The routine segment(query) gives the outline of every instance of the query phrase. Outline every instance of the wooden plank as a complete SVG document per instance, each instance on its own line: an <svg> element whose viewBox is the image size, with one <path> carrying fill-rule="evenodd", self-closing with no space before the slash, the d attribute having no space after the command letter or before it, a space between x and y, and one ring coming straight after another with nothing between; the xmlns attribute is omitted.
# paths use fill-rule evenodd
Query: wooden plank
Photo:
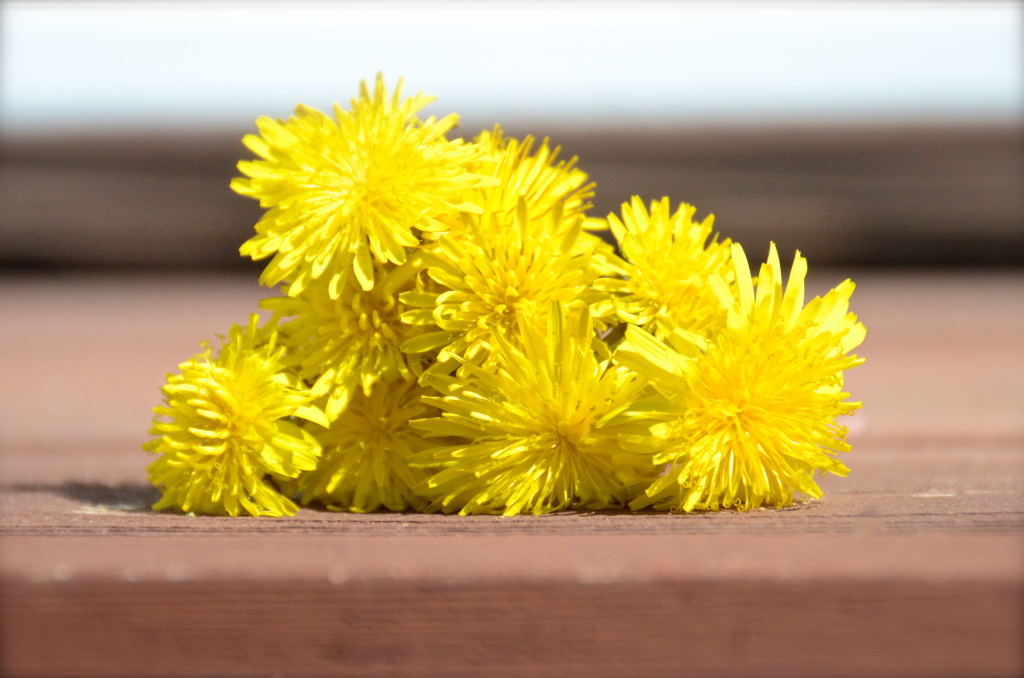
<svg viewBox="0 0 1024 678"><path fill-rule="evenodd" d="M117 584L108 580L4 589L6 623L15 622L4 647L9 675L126 676L163 675L231 676L236 675L437 675L556 676L570 674L631 677L639 675L888 676L1019 676L1020 661L1005 649L1019 642L1020 624L1013 624L1014 600L1023 593L1019 585L967 582L761 581L682 580L650 583L602 583L574 586L542 581L457 584L414 582L345 585L291 580L277 582L209 581L194 583Z"/></svg>
<svg viewBox="0 0 1024 678"><path fill-rule="evenodd" d="M896 264L1015 264L1024 259L1024 152L1024 130L1018 121L948 123L635 126L591 127L584 122L576 126L542 123L512 125L510 134L548 136L576 156L598 186L593 214L606 216L635 194L653 200L665 195L697 205L700 215L715 213L717 230L759 251L773 238L783 251L799 248L817 263ZM235 195L228 187L238 160L250 157L239 139L253 130L166 130L155 133L131 132L53 137L3 136L0 169L0 265L101 265L143 268L155 266L245 267L236 250L262 213L255 202ZM466 121L460 131L469 136L494 124L490 121Z"/></svg>
<svg viewBox="0 0 1024 678"><path fill-rule="evenodd" d="M850 478L825 478L826 498L786 510L688 515L612 512L512 518L330 513L307 509L282 520L193 517L149 512L156 491L145 483L146 456L139 449L164 373L197 349L198 342L246 315L267 291L240 277L3 276L0 281L4 323L0 341L0 648L0 674L24 676L312 675L488 674L509 676L678 674L825 676L1014 676L1024 670L1024 419L1019 386L1024 380L1024 317L1020 313L1024 282L1021 274L908 274L816 269L810 284L819 291L852 273L859 285L853 304L868 326L867 363L849 374L848 389L866 404L851 433Z"/></svg>

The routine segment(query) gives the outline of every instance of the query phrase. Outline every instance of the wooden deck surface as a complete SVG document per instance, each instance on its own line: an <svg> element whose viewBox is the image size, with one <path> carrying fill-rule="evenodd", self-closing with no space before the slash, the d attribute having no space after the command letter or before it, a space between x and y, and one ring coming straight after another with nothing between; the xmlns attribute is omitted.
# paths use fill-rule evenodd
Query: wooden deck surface
<svg viewBox="0 0 1024 678"><path fill-rule="evenodd" d="M2 276L0 285L0 675L17 676L610 675L795 676L1020 676L1024 671L1024 281L1020 273L815 271L811 283L821 289L851 274L859 285L852 305L868 326L864 365L848 373L849 390L865 407L852 421L849 479L825 479L826 498L787 510L693 515L585 513L513 518L330 513L306 510L288 519L223 519L151 513L155 492L145 481L146 456L140 449L164 376L208 338L246 316L266 293L245 277Z"/></svg>

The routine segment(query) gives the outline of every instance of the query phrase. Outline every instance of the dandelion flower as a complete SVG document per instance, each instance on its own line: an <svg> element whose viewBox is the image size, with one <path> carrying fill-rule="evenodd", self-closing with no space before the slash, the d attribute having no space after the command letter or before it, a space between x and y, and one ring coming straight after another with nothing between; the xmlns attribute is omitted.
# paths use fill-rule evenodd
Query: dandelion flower
<svg viewBox="0 0 1024 678"><path fill-rule="evenodd" d="M483 211L503 216L495 219L452 220L445 235L449 238L464 236L467 225L471 228L505 227L513 217L519 201L525 201L532 219L545 217L558 205L562 210L564 219L583 217L582 228L576 238L574 253L587 253L590 257L590 264L599 274L612 275L620 271L612 245L592 231L608 231L606 220L585 217L585 211L591 207L594 183L587 183L588 176L577 167L577 157L559 161L560 147L550 147L548 139L543 139L537 148L534 137L528 136L521 140L507 137L497 124L493 130L481 133L474 141L485 153L477 172L494 180L493 184L483 185L473 190L471 203L482 205Z"/></svg>
<svg viewBox="0 0 1024 678"><path fill-rule="evenodd" d="M499 182L493 186L477 189L480 195L478 201L485 211L514 213L520 199L525 200L534 218L545 216L560 202L567 218L582 215L590 205L588 201L593 195L594 183L587 183L587 175L576 166L577 158L573 157L566 161L558 160L560 147L550 148L547 138L542 141L534 153L535 140L529 135L522 140L506 137L500 127L496 126L494 130L481 133L475 141L487 151L480 173L497 178Z"/></svg>
<svg viewBox="0 0 1024 678"><path fill-rule="evenodd" d="M403 350L411 352L441 349L440 364L450 363L454 354L471 362L487 356L497 333L503 332L514 342L522 321L542 323L551 302L570 303L589 299L591 283L596 276L589 264L590 252L576 252L574 248L581 225L581 218L566 218L558 205L546 216L534 219L524 200L520 200L515 214L488 213L480 217L466 214L467 226L464 237L440 239L434 251L421 253L429 275L447 291L431 296L402 297L421 309L404 315L409 322L429 322L441 329L425 333L403 344ZM489 222L486 226L479 225L480 220Z"/></svg>
<svg viewBox="0 0 1024 678"><path fill-rule="evenodd" d="M399 301L403 293L429 295L430 283L426 281L417 262L410 260L401 266L375 264L374 286L366 291L352 278L346 278L334 299L329 291L330 283L324 279L316 280L296 297L278 297L265 300L260 304L280 318L293 318L282 325L281 332L288 351L286 363L295 368L299 377L312 384L315 395L329 394L325 407L328 418L334 420L344 410L356 389L361 387L367 397L377 381L399 380L414 381L420 374L432 354L405 354L398 347L433 327L403 323L400 315L408 309Z"/></svg>
<svg viewBox="0 0 1024 678"><path fill-rule="evenodd" d="M670 339L671 347L632 326L614 357L647 377L673 404L664 410L667 444L655 460L671 466L631 506L637 509L646 506L680 511L782 507L793 503L796 493L818 499L822 494L813 477L816 471L845 476L849 470L835 455L850 449L845 440L846 428L836 423L836 416L850 414L861 404L845 401L843 371L864 361L847 353L862 342L866 329L847 308L854 285L850 280L803 306L806 261L797 253L784 293L777 251L773 244L766 264L761 267L755 293L745 255L740 245L732 245L732 257L736 285L731 289L721 277L713 276L710 283L727 311L727 326L710 341L691 333L676 332Z"/></svg>
<svg viewBox="0 0 1024 678"><path fill-rule="evenodd" d="M432 380L443 395L424 399L444 412L441 416L412 422L428 435L449 438L445 443L414 456L416 465L441 467L427 482L421 493L434 500L430 509L463 513L539 514L567 508L598 509L624 506L628 486L649 461L649 456L634 450L650 437L645 419L630 409L645 383L628 369L597 358L593 349L596 334L586 308L564 310L556 303L547 315L547 328L521 320L522 349L497 336L495 343L496 371L492 372L467 364L468 374L463 379L435 376Z"/></svg>
<svg viewBox="0 0 1024 678"><path fill-rule="evenodd" d="M235 324L216 358L208 342L204 351L180 366L181 374L170 374L164 387L165 405L153 409L156 414L150 434L156 437L142 447L147 451L162 455L148 467L150 481L162 490L162 498L152 507L156 510L171 508L202 514L277 516L294 514L296 506L265 482L266 476L297 477L301 471L313 469L322 450L313 436L288 420L293 416L327 426L323 413L309 404L312 395L284 370L274 331L261 332L255 313L245 329Z"/></svg>
<svg viewBox="0 0 1024 678"><path fill-rule="evenodd" d="M378 384L368 396L358 392L349 405L327 430L315 434L325 451L316 469L301 476L296 484L303 504L319 502L334 510L348 510L361 513L374 511L382 506L394 511L425 508L425 502L416 495L413 488L424 480L427 474L423 469L409 467L408 458L432 445L420 433L409 426L409 419L431 416L436 410L420 402L420 397L428 391L415 383L400 381Z"/></svg>
<svg viewBox="0 0 1024 678"><path fill-rule="evenodd" d="M706 280L715 273L728 283L732 282L729 241L718 242L712 231L713 215L697 223L693 218L697 208L683 203L673 213L668 197L652 203L649 211L638 197L634 197L631 203L623 203L621 220L613 214L608 217L609 226L619 244L624 260L621 267L622 279L601 278L595 282L595 287L611 294L611 301L595 311L641 327L660 338L665 339L677 328L707 336L713 333L724 319L724 310Z"/></svg>
<svg viewBox="0 0 1024 678"><path fill-rule="evenodd" d="M611 274L619 270L606 262L616 259L612 245L590 231L608 231L607 221L585 217L594 193L594 183L587 183L588 175L577 167L578 159L574 156L568 160L559 160L560 147L550 148L548 139L543 139L535 151L535 140L530 135L521 140L506 136L497 124L493 130L481 133L474 141L486 151L479 173L496 179L497 184L476 189L473 202L479 203L485 212L504 213L511 218L520 198L526 203L532 219L544 217L560 203L565 219L585 216L574 249L574 253L591 253L591 266L602 274ZM486 227L492 223L503 225L508 223L506 219L493 220L478 220L473 223L479 227ZM461 231L462 223L453 223L450 233L457 235Z"/></svg>
<svg viewBox="0 0 1024 678"><path fill-rule="evenodd" d="M235 178L231 187L242 195L259 199L262 206L270 209L256 225L256 234L240 247L241 254L259 260L273 255L260 280L267 287L286 281L288 295L298 295L312 280L326 277L330 294L336 299L346 278L354 275L363 289L373 288L373 261L403 264L409 248L420 244L414 230L436 231L448 228L438 217L463 210L479 212L479 207L462 201L462 194L481 180L466 169L480 158L477 146L444 137L457 121L457 115L419 120L415 114L434 98L419 94L402 100L400 82L390 98L380 74L372 94L364 81L348 112L335 105L335 120L317 110L301 105L287 122L263 117L256 121L261 135L247 135L242 141L261 159L238 164L246 178Z"/></svg>

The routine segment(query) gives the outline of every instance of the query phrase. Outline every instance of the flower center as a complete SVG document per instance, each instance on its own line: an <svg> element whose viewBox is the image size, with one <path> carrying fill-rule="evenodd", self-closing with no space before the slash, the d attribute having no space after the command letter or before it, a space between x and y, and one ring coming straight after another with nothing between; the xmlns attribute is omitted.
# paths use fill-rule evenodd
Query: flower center
<svg viewBox="0 0 1024 678"><path fill-rule="evenodd" d="M566 450L576 451L590 430L590 426L584 417L577 417L569 419L560 418L554 428L553 435L555 446L561 449Z"/></svg>
<svg viewBox="0 0 1024 678"><path fill-rule="evenodd" d="M372 290L355 292L351 297L347 311L340 314L338 325L343 335L362 335L364 341L377 344L398 339L394 329L399 323L399 308L396 297L390 294L382 295ZM339 303L345 305L347 300L341 299Z"/></svg>

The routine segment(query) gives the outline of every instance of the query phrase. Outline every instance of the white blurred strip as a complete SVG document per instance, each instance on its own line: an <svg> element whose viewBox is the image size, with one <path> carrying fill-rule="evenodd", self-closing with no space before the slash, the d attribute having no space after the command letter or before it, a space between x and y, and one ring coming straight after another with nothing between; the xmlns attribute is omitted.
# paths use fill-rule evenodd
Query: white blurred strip
<svg viewBox="0 0 1024 678"><path fill-rule="evenodd" d="M99 124L240 123L261 114L285 117L299 100L321 108L351 98L359 80L382 70L390 83L404 75L408 90L421 90L440 96L431 113L455 111L475 119L561 118L570 120L821 117L1020 114L1024 97L1020 3L621 3L292 3L40 3L7 1L1 6L0 113L6 129Z"/></svg>

